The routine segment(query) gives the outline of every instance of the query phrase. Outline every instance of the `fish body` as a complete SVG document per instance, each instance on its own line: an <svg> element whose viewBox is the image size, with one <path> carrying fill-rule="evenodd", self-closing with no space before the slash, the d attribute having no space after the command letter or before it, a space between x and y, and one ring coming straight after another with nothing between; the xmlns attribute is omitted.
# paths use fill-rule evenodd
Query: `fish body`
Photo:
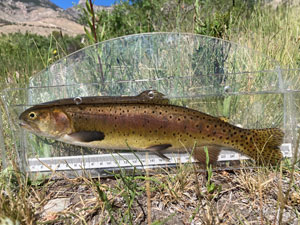
<svg viewBox="0 0 300 225"><path fill-rule="evenodd" d="M212 163L217 160L221 147L227 147L240 152L260 162L276 164L282 157L279 147L281 145L284 133L278 128L264 129L244 129L230 124L222 119L188 108L167 104L156 99L147 100L142 102L137 99L133 101L122 101L94 103L74 104L48 104L38 105L28 109L20 115L21 126L35 134L44 136L75 145L108 149L125 149L154 151L163 157L163 153L167 151L190 151L196 159L205 163L205 154L203 150L204 146L208 147L210 160Z"/></svg>

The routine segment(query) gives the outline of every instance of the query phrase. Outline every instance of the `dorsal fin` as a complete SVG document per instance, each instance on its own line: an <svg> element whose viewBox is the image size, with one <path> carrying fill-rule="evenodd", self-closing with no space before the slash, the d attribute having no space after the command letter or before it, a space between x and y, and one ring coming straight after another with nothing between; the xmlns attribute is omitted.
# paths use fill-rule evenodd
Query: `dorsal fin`
<svg viewBox="0 0 300 225"><path fill-rule="evenodd" d="M164 97L165 95L155 90L148 90L144 91L138 95L136 97L138 101L141 101L147 103L165 104L169 104L169 99L168 99Z"/></svg>

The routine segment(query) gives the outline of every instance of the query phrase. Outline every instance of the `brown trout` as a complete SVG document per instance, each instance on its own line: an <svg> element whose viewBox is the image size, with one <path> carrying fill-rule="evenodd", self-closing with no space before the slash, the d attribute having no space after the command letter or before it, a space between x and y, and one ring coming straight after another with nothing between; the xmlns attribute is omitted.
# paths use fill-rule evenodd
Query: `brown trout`
<svg viewBox="0 0 300 225"><path fill-rule="evenodd" d="M168 104L168 100L163 98L163 94L156 91L146 91L137 96L129 97L110 97L82 98L79 103L72 99L63 99L34 106L23 112L20 116L20 126L33 133L67 143L82 146L106 149L122 150L127 149L152 151L164 158L164 152L188 151L192 153L194 158L201 162L205 162L204 145L208 148L210 162L215 163L222 147L230 148L252 158L260 163L268 163L275 164L283 157L279 147L283 141L284 134L279 128L259 129L245 129L232 125L224 120L189 108Z"/></svg>

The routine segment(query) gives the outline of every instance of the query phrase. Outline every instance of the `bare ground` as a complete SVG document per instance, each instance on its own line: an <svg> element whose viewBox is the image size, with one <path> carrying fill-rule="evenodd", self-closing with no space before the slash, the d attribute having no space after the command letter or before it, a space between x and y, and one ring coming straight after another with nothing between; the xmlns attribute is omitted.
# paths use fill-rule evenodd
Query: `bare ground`
<svg viewBox="0 0 300 225"><path fill-rule="evenodd" d="M136 176L126 175L122 173L114 177L97 179L85 178L50 180L42 185L31 189L30 200L35 211L34 217L39 223L48 224L147 224L151 223L156 224L278 224L278 220L282 220L282 224L300 224L300 171L296 170L288 197L285 199L290 184L290 173L287 169L282 172L263 168L222 171L213 172L211 181L207 184L207 173L197 172L190 166L182 166L175 170L156 173L150 176ZM48 209L54 199L58 201L57 205L65 204L64 209Z"/></svg>
<svg viewBox="0 0 300 225"><path fill-rule="evenodd" d="M50 34L54 31L60 31L65 34L67 34L71 36L75 36L79 34L84 34L84 27L81 25L70 20L63 18L45 18L38 21L34 21L21 23L5 24L0 25L0 33L6 33L4 34L19 32L24 33L28 32L46 36Z"/></svg>

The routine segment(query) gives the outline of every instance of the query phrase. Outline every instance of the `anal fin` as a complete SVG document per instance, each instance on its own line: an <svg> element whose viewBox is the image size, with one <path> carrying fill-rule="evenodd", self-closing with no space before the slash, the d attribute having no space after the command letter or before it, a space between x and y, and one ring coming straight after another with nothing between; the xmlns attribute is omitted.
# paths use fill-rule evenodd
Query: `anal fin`
<svg viewBox="0 0 300 225"><path fill-rule="evenodd" d="M220 146L217 146L214 145L210 146L205 146L197 147L193 150L192 154L195 159L200 162L204 164L206 164L206 153L204 149L207 148L208 152L209 162L209 164L215 164L217 161L221 150Z"/></svg>

